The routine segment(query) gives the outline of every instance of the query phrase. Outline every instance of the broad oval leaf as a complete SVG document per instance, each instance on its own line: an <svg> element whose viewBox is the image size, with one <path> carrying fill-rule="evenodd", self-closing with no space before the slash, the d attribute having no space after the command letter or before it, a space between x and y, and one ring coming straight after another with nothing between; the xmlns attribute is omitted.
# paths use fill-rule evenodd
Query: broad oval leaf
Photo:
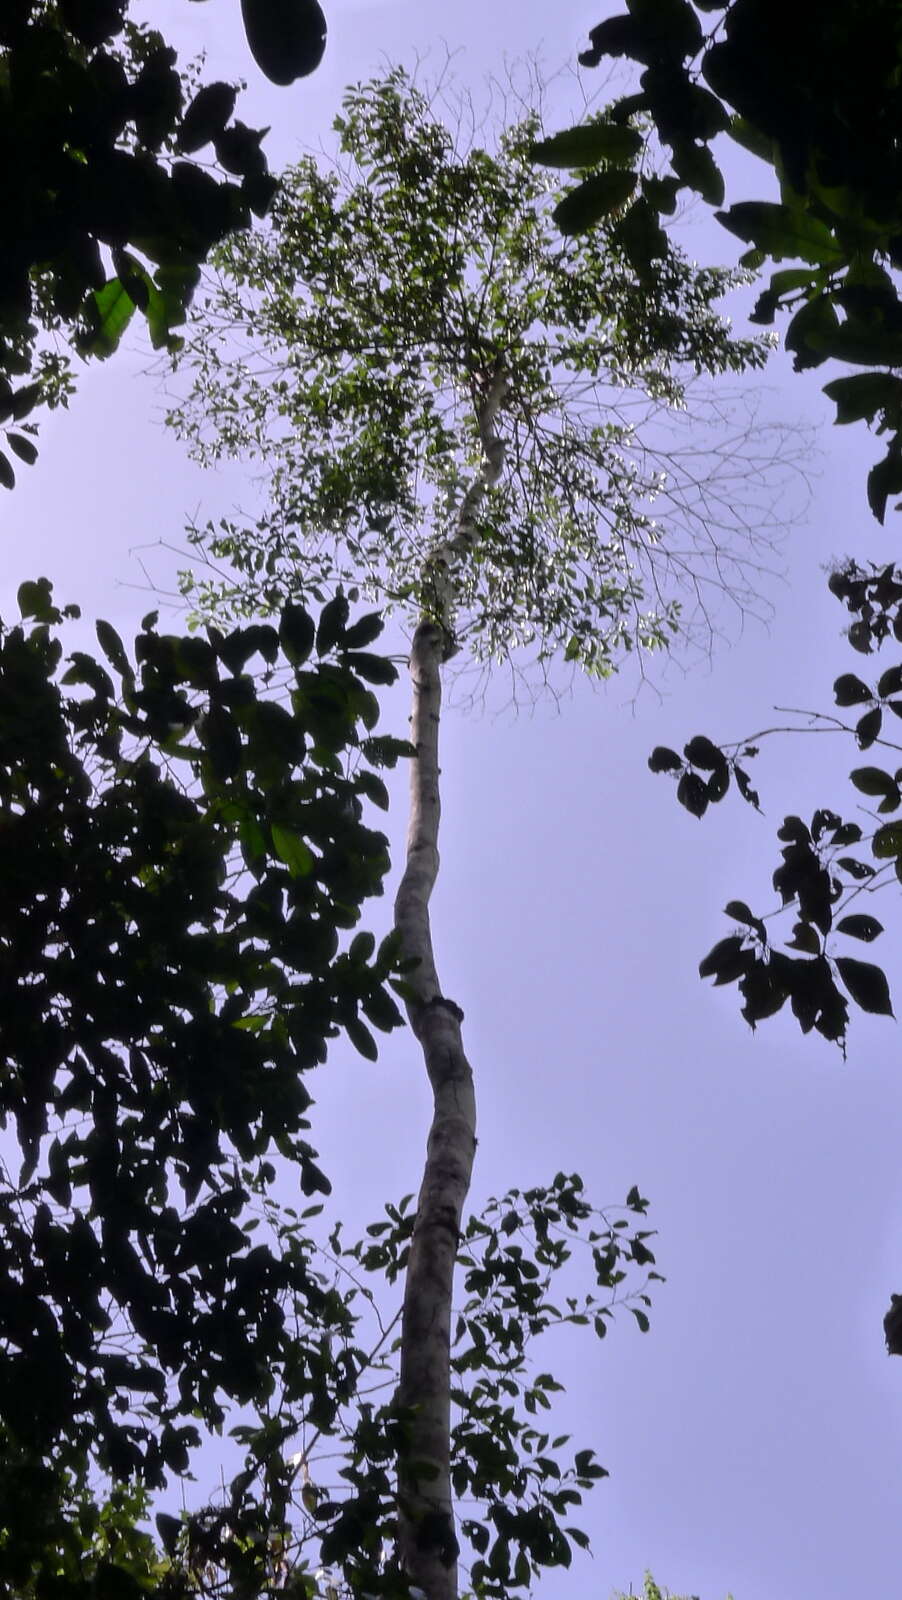
<svg viewBox="0 0 902 1600"><path fill-rule="evenodd" d="M537 142L530 147L530 158L537 164L564 169L596 166L601 161L623 164L630 162L643 148L642 135L632 127L601 121L576 126Z"/></svg>
<svg viewBox="0 0 902 1600"><path fill-rule="evenodd" d="M315 861L312 851L300 835L294 831L274 822L271 826L272 843L277 855L287 866L291 876L297 878L309 876L313 869Z"/></svg>
<svg viewBox="0 0 902 1600"><path fill-rule="evenodd" d="M693 815L700 819L704 814L709 804L709 798L704 780L695 773L689 772L684 772L677 787L677 800Z"/></svg>
<svg viewBox="0 0 902 1600"><path fill-rule="evenodd" d="M717 771L726 765L726 760L722 752L710 739L703 735L692 737L684 747L684 753L687 760L693 765L705 770Z"/></svg>
<svg viewBox="0 0 902 1600"><path fill-rule="evenodd" d="M699 964L699 974L702 978L713 977L717 986L734 981L746 972L755 959L753 950L744 948L744 936L733 934L717 942Z"/></svg>
<svg viewBox="0 0 902 1600"><path fill-rule="evenodd" d="M665 772L679 772L683 770L684 763L681 757L674 751L666 747L659 746L654 748L648 759L648 765L651 771L657 774Z"/></svg>
<svg viewBox="0 0 902 1600"><path fill-rule="evenodd" d="M6 434L6 441L9 447L17 457L27 465L32 465L36 462L38 455L37 448L31 439L26 436L14 432Z"/></svg>
<svg viewBox="0 0 902 1600"><path fill-rule="evenodd" d="M837 243L828 227L810 214L784 205L767 202L749 201L735 204L727 210L716 213L718 220L730 231L774 259L795 258L826 266L839 266L845 257L843 247Z"/></svg>
<svg viewBox="0 0 902 1600"><path fill-rule="evenodd" d="M241 0L241 11L250 50L261 71L276 85L285 86L314 71L322 59L325 50L327 29L325 17L318 0Z"/></svg>
<svg viewBox="0 0 902 1600"><path fill-rule="evenodd" d="M571 191L558 203L553 212L554 219L562 233L569 236L583 232L601 220L622 208L632 196L638 180L635 172L621 168L611 168L602 172L594 173L575 189Z"/></svg>
<svg viewBox="0 0 902 1600"><path fill-rule="evenodd" d="M316 631L314 621L304 607L295 603L287 603L283 609L279 623L279 637L284 654L292 666L302 665L308 658L313 647Z"/></svg>
<svg viewBox="0 0 902 1600"><path fill-rule="evenodd" d="M835 925L836 931L866 942L872 942L883 930L883 925L875 918L866 914L852 914L843 918Z"/></svg>
<svg viewBox="0 0 902 1600"><path fill-rule="evenodd" d="M896 822L879 827L873 838L871 846L873 855L878 859L891 859L902 855L902 823Z"/></svg>
<svg viewBox="0 0 902 1600"><path fill-rule="evenodd" d="M852 770L849 776L852 783L861 793L872 797L889 795L895 788L895 781L889 773L875 767L866 767Z"/></svg>
<svg viewBox="0 0 902 1600"><path fill-rule="evenodd" d="M318 656L323 656L336 646L344 643L344 635L349 613L349 604L347 598L341 594L336 596L324 606L316 632L316 648Z"/></svg>
<svg viewBox="0 0 902 1600"><path fill-rule="evenodd" d="M856 726L856 738L860 749L864 750L869 748L879 737L882 727L882 710L880 706L876 706L861 717Z"/></svg>
<svg viewBox="0 0 902 1600"><path fill-rule="evenodd" d="M870 702L873 698L872 692L868 686L854 674L849 673L842 675L836 679L833 686L835 702L838 706L843 707Z"/></svg>
<svg viewBox="0 0 902 1600"><path fill-rule="evenodd" d="M847 957L838 957L835 962L842 981L852 998L864 1011L874 1014L892 1016L893 1012L888 983L882 968Z"/></svg>

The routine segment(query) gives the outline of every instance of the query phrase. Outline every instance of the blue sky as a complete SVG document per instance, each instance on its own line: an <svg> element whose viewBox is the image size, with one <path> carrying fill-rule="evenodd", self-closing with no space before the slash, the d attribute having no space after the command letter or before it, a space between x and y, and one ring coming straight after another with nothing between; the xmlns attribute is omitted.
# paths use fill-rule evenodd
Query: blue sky
<svg viewBox="0 0 902 1600"><path fill-rule="evenodd" d="M674 1591L713 1600L836 1600L888 1590L897 1569L898 1478L902 1443L902 1364L885 1357L880 1324L891 1290L902 1290L902 1186L897 1137L902 1106L897 1025L855 1017L848 1060L781 1017L750 1035L732 994L699 983L696 963L726 927L720 908L732 896L769 910L781 815L825 802L853 817L856 798L844 779L856 753L832 736L765 744L756 769L765 818L728 799L700 824L678 807L668 781L648 774L649 749L703 731L726 741L775 722L774 704L829 709L833 677L861 666L841 636L843 618L820 569L836 555L891 559L897 529L882 535L865 507L864 471L878 449L862 430L836 430L816 383L793 376L779 357L765 376L775 413L819 430L808 518L788 534L785 577L769 588L776 616L769 630L753 623L706 668L668 674L635 702L630 683L588 688L517 717L449 712L443 731L443 874L434 904L436 947L445 990L463 1006L481 1116L474 1199L577 1169L597 1201L617 1202L635 1182L649 1198L663 1273L645 1338L626 1316L602 1347L575 1333L556 1356L568 1389L560 1415L612 1473L586 1505L595 1554L541 1584L542 1600L639 1587L646 1566ZM201 476L160 424L164 403L137 340L112 363L87 373L71 409L45 426L39 464L4 501L4 616L22 579L47 573L60 598L128 629L151 605L132 547L179 542L187 518L224 509L242 492L239 475ZM524 0L517 5L329 1L330 45L320 72L287 92L265 85L248 58L233 6L149 0L146 8L188 55L206 45L209 76L248 77L245 120L273 124L268 146L275 164L326 137L343 85L393 62L455 49L458 77L475 91L510 58L541 48L549 68L572 60L606 5ZM393 1035L376 1066L338 1050L319 1080L316 1131L340 1214L363 1222L418 1181L428 1115L427 1090L412 1038ZM702 260L735 260L732 240L699 214L682 225L681 243ZM579 114L579 87L567 78L554 90L559 126ZM404 830L402 779L389 824L397 863ZM873 954L894 972L890 906L875 907L891 928ZM163 584L176 563L157 550L151 570ZM404 697L392 696L386 714L404 731ZM761 195L761 186L732 190L733 200Z"/></svg>

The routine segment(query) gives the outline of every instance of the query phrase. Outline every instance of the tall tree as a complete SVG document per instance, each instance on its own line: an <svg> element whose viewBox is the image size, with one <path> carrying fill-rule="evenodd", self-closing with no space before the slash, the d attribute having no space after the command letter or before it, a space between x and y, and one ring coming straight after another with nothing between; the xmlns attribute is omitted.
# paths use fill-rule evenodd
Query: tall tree
<svg viewBox="0 0 902 1600"><path fill-rule="evenodd" d="M128 20L129 0L6 0L0 19L0 204L4 220L4 245L0 267L0 422L10 454L29 465L35 460L33 413L38 403L65 404L73 383L69 362L53 344L61 331L82 356L106 356L115 349L136 309L145 316L154 346L172 348L207 254L228 233L264 213L275 188L261 146L263 133L233 119L238 90L222 81L200 87L178 69L176 53L159 32ZM325 45L325 21L317 0L241 0L249 43L263 71L283 85L316 67ZM189 158L211 144L222 173L218 177ZM0 450L0 486L12 488L16 478L10 455Z"/></svg>
<svg viewBox="0 0 902 1600"><path fill-rule="evenodd" d="M267 230L229 242L217 256L218 283L204 301L185 346L194 388L172 418L203 460L243 454L265 464L272 503L257 518L194 531L194 542L210 561L233 569L184 583L203 616L250 615L322 586L356 582L410 619L413 754L407 857L394 908L409 1012L433 1091L434 1112L406 1267L399 1398L409 1429L399 1463L399 1545L406 1578L433 1600L449 1600L457 1591L450 1412L452 1278L475 1145L474 1082L461 1037L462 1010L442 989L433 953L429 905L438 870L440 708L444 665L463 649L479 662L571 662L600 677L614 671L626 650L659 648L712 627L708 595L725 581L740 604L751 590L765 515L749 483L780 454L780 430L735 431L699 452L700 377L761 366L766 345L733 338L714 306L737 275L692 267L666 240L639 283L615 229L562 244L553 219L560 193L529 164L535 118L504 132L494 153L446 129L425 96L399 71L349 92L337 123L341 157L332 171L307 158L285 175ZM621 128L620 142L632 150L638 136Z"/></svg>

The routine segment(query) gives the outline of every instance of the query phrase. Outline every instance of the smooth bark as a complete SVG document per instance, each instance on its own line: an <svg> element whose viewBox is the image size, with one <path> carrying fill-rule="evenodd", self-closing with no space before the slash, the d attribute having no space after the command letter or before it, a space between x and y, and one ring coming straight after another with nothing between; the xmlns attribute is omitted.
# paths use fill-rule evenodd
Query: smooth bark
<svg viewBox="0 0 902 1600"><path fill-rule="evenodd" d="M406 1275L398 1400L411 1416L407 1447L399 1466L399 1556L409 1580L431 1600L457 1600L457 1548L450 1469L450 1347L453 1283L463 1209L469 1188L476 1145L476 1110L472 1071L463 1049L461 1008L441 992L432 943L429 902L439 871L440 776L439 741L443 662L453 653L454 574L457 563L465 559L476 533L474 518L485 492L498 479L503 463L503 445L494 426L507 386L499 368L491 375L478 419L484 458L482 468L463 500L453 535L430 555L426 575L433 616L423 616L415 631L409 660L413 694L411 737L416 753L411 762L411 793L405 869L395 902L395 919L404 958L418 963L407 976L414 993L407 1006L411 1026L420 1043L433 1095L433 1114Z"/></svg>

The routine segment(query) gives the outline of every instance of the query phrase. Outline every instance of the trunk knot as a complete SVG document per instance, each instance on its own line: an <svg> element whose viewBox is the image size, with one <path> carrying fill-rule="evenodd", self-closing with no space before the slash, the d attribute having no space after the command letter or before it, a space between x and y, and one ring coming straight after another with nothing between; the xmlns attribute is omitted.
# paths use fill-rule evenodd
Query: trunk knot
<svg viewBox="0 0 902 1600"><path fill-rule="evenodd" d="M448 1011L456 1019L459 1024L463 1023L464 1013L461 1007L454 1001L441 995L436 995L424 1002L424 1007L441 1007Z"/></svg>

